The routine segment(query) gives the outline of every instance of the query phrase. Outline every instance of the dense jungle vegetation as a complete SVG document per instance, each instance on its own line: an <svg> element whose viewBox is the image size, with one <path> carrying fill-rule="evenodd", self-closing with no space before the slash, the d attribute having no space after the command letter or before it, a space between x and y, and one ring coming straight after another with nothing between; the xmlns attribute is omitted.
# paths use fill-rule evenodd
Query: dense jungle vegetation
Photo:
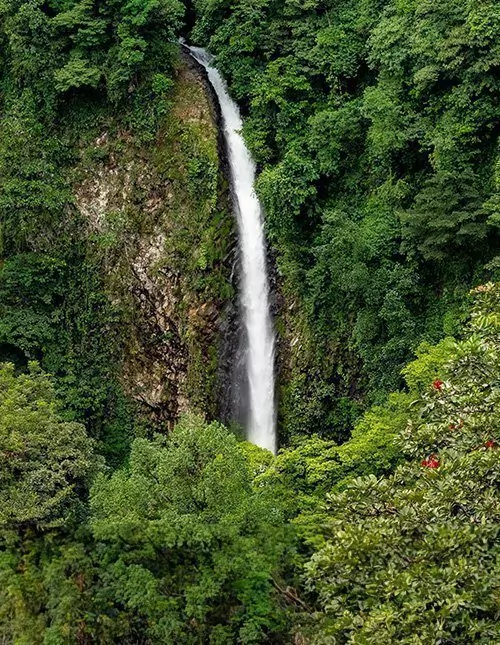
<svg viewBox="0 0 500 645"><path fill-rule="evenodd" d="M500 299L498 245L500 214L500 6L493 0L200 0L185 4L177 0L0 0L0 642L13 645L124 644L446 644L500 643ZM185 74L177 40L180 34L211 49L245 115L244 135L259 165L258 191L263 202L282 305L276 321L280 342L280 450L277 456L248 444L214 420L215 341L206 335L214 315L232 295L226 262L231 246L224 181L218 168L216 136L199 114L200 93ZM153 318L146 304L140 316L129 302L130 285L120 277L132 240L150 239L160 215L168 237L155 237L168 247L156 274L175 284L175 303L187 325L155 326L143 346L126 334L134 321ZM190 411L172 428L178 405L163 416L146 414L125 385L123 358L131 354L136 362L160 348L156 360L183 363ZM89 176L131 184L127 206L105 212L106 226L90 221L79 190Z"/></svg>
<svg viewBox="0 0 500 645"><path fill-rule="evenodd" d="M464 300L470 287L499 274L495 259L498 249L500 86L499 6L495 0L335 0L232 0L193 0L199 16L192 36L208 44L234 95L246 108L245 134L254 155L262 167L258 188L266 209L269 238L277 250L289 297L300 300L307 328L306 337L314 336L308 356L297 357L293 377L285 388L282 410L284 435L305 431L341 434L359 409L352 401L378 400L400 384L400 371L421 341L435 342L444 335L456 333L464 316Z"/></svg>

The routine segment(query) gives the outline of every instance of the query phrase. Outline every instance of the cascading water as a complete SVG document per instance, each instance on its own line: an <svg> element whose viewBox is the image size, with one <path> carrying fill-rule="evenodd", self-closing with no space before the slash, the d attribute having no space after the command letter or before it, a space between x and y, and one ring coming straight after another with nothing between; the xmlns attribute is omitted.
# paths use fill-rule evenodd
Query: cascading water
<svg viewBox="0 0 500 645"><path fill-rule="evenodd" d="M193 58L205 68L220 105L234 193L242 261L242 289L241 298L248 345L246 359L249 393L247 437L252 443L275 452L276 444L274 390L274 335L269 308L269 287L267 273L262 211L259 201L254 191L255 165L241 135L242 122L238 107L230 97L225 83L218 70L211 65L212 56L202 48L188 47Z"/></svg>

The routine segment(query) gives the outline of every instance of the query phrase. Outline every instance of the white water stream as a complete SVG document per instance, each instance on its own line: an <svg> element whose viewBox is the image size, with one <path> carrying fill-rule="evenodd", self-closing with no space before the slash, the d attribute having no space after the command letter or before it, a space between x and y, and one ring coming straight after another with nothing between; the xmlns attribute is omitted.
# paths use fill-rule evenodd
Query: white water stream
<svg viewBox="0 0 500 645"><path fill-rule="evenodd" d="M227 145L234 194L242 261L242 289L241 298L248 345L246 356L246 362L249 390L247 437L252 443L275 452L276 442L274 389L274 350L275 338L270 314L268 281L262 209L254 190L255 174L255 165L241 135L242 123L238 107L229 95L225 82L216 68L211 66L212 56L202 48L189 47L192 56L206 69L209 80L218 98L223 120L224 135Z"/></svg>

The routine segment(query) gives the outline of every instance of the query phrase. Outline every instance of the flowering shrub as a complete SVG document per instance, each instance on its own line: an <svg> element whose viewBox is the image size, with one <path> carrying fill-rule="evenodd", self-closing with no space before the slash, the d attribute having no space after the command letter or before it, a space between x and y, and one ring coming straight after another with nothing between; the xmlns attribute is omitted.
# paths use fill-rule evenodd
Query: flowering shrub
<svg viewBox="0 0 500 645"><path fill-rule="evenodd" d="M441 380L438 379L434 381L432 385L435 390L441 391L444 384Z"/></svg>
<svg viewBox="0 0 500 645"><path fill-rule="evenodd" d="M328 520L322 532L322 543L308 563L306 577L309 590L317 595L318 604L310 634L312 643L338 644L343 643L448 643L500 643L500 452L497 448L500 423L500 287L489 283L476 290L470 326L466 338L455 344L450 353L451 358L440 379L434 381L413 405L417 413L398 438L408 462L398 467L392 476L380 478L373 476L357 479L344 491L328 498Z"/></svg>
<svg viewBox="0 0 500 645"><path fill-rule="evenodd" d="M435 468L439 468L440 464L440 462L436 455L431 455L431 456L423 460L421 463L422 466L433 469Z"/></svg>

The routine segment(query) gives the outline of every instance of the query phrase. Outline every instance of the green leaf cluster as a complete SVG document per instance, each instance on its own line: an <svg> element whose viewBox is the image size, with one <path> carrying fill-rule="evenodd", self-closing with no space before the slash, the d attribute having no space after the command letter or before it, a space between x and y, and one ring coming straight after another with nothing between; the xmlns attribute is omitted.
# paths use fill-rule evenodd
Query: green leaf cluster
<svg viewBox="0 0 500 645"><path fill-rule="evenodd" d="M104 552L108 567L108 581L116 601L145 623L145 632L152 643L226 643L230 642L257 643L278 626L274 608L272 575L277 569L286 544L281 507L269 490L259 491L253 488L249 469L235 438L216 423L206 426L195 416L183 420L168 437L158 437L152 441L137 439L133 444L128 467L107 478L99 478L93 488L90 502L92 531L96 539L105 542Z"/></svg>
<svg viewBox="0 0 500 645"><path fill-rule="evenodd" d="M119 101L132 92L161 66L168 68L176 52L172 45L183 14L182 4L177 0L152 0L140 3L124 0L99 3L89 0L68 0L51 2L7 0L1 6L5 84L16 82L17 86L36 93L36 99L43 110L49 110L57 104L58 95L80 90L105 90L112 101Z"/></svg>

